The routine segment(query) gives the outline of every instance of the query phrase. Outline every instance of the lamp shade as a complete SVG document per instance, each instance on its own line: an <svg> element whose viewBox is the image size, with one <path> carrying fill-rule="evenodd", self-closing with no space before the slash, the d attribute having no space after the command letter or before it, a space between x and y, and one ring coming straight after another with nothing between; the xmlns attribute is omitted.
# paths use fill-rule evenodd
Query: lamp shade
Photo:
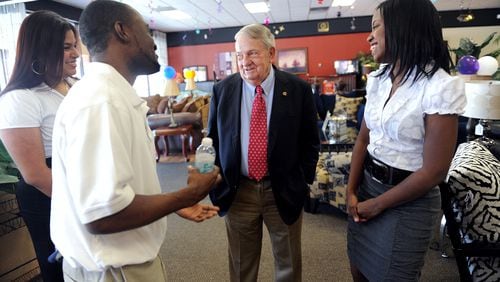
<svg viewBox="0 0 500 282"><path fill-rule="evenodd" d="M185 71L184 69L185 84L186 82L185 90L188 91L195 90L196 88L196 84L194 79L196 75L196 73L194 70L186 69Z"/></svg>
<svg viewBox="0 0 500 282"><path fill-rule="evenodd" d="M196 85L196 84L193 78L189 79L186 79L185 82L186 83L185 90L188 91L195 90L197 88Z"/></svg>
<svg viewBox="0 0 500 282"><path fill-rule="evenodd" d="M163 94L163 96L177 96L181 93L180 92L178 85L175 80L176 79L167 79L165 84L165 88Z"/></svg>
<svg viewBox="0 0 500 282"><path fill-rule="evenodd" d="M486 81L471 81L466 83L465 87L465 91L467 102L463 116L471 118L490 120L500 120L500 81L484 80Z"/></svg>

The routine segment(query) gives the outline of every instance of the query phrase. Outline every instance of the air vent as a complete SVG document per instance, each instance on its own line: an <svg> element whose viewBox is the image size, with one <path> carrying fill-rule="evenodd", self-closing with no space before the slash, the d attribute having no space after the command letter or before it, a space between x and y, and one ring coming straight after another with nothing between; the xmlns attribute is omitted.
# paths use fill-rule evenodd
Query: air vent
<svg viewBox="0 0 500 282"><path fill-rule="evenodd" d="M327 6L323 7L319 6L317 7L312 7L310 8L310 12L325 12L331 7Z"/></svg>

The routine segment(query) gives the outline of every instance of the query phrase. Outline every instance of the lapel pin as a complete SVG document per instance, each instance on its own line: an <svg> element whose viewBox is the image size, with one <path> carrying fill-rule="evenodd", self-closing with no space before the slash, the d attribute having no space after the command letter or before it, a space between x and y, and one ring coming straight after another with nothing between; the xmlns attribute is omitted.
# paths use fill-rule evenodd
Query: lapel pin
<svg viewBox="0 0 500 282"><path fill-rule="evenodd" d="M282 96L287 96L287 92L285 90L283 93L282 91Z"/></svg>

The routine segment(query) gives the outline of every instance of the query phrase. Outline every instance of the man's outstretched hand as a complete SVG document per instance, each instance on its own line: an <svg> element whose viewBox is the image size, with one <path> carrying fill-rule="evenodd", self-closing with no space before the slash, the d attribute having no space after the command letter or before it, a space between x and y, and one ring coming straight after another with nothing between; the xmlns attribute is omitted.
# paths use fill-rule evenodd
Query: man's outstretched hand
<svg viewBox="0 0 500 282"><path fill-rule="evenodd" d="M209 219L215 216L219 210L219 207L197 203L197 204L194 205L189 207L178 210L176 213L180 216L186 219L197 222L201 222L207 219Z"/></svg>

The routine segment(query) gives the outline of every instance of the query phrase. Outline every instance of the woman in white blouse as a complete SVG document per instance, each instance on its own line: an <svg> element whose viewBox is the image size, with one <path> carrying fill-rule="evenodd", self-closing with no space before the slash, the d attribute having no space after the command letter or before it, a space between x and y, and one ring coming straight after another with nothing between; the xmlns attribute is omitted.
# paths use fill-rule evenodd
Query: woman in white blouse
<svg viewBox="0 0 500 282"><path fill-rule="evenodd" d="M74 26L57 14L49 11L37 11L25 18L19 31L15 64L11 77L6 87L0 94L0 137L5 146L21 173L21 179L16 185L16 194L20 212L27 226L31 236L44 281L63 281L61 263L48 263L48 257L54 250L49 231L50 221L50 201L52 181L50 164L52 149L52 132L55 115L60 103L75 80L71 77L76 74L77 60L80 54L78 35Z"/></svg>
<svg viewBox="0 0 500 282"><path fill-rule="evenodd" d="M450 56L443 40L439 16L430 0L387 0L378 6L372 17L372 31L367 39L374 59L382 64L379 70L369 75L367 86L367 101L364 118L353 152L347 194L349 218L348 229L348 253L354 281L418 281L434 225L438 217L440 206L440 194L437 186L446 176L454 151L457 137L458 117L465 105L464 85L460 78L449 76Z"/></svg>

